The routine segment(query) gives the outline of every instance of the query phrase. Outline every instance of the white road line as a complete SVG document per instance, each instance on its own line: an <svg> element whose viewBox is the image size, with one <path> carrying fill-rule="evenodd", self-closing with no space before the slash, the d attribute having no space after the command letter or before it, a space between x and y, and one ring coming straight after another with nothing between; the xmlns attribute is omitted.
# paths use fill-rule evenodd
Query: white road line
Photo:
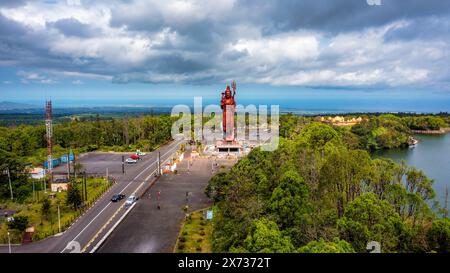
<svg viewBox="0 0 450 273"><path fill-rule="evenodd" d="M133 208L137 203L136 202L132 204L132 205L121 217L102 238L94 247L89 253L93 253L97 251L97 250L109 236L113 231L122 221L128 214Z"/></svg>
<svg viewBox="0 0 450 273"><path fill-rule="evenodd" d="M123 220L134 207L137 203L136 202L129 208L128 208L126 212L121 217L110 229L94 247L89 253L93 253L97 251L97 250L110 235L115 229ZM155 174L156 170L155 170L148 176L145 179L141 184L133 193L134 194L138 191L143 184L152 176ZM167 158L166 160L161 163L163 164L169 160L171 158Z"/></svg>
<svg viewBox="0 0 450 273"><path fill-rule="evenodd" d="M98 218L103 211L111 205L111 203L109 203L90 221L74 238L70 241L75 241L87 228L96 218ZM143 173L154 164L157 162L153 162L152 164L147 167L142 171L134 178L130 181L126 187L121 190L122 193L128 186L130 186L132 182L133 183L135 179L139 177ZM179 144L183 141L179 141L174 144L175 148L178 148L178 144ZM174 148L170 149L161 157L163 157L167 154L173 150L173 149ZM64 249L59 253L63 253L66 249L66 247L64 247ZM168 160L166 158L166 160L164 162Z"/></svg>

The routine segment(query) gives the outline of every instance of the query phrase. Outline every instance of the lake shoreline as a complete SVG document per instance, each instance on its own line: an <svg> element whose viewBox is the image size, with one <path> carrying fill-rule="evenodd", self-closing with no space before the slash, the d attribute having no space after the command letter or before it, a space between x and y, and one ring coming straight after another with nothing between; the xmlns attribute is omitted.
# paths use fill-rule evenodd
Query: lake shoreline
<svg viewBox="0 0 450 273"><path fill-rule="evenodd" d="M389 158L393 160L397 163L404 161L409 166L413 166L423 171L429 178L434 180L433 187L436 194L436 198L440 204L444 204L445 200L445 188L450 186L450 172L447 165L450 157L450 134L424 134L413 136L419 140L419 143L409 148L397 148L378 151L371 153L372 158Z"/></svg>
<svg viewBox="0 0 450 273"><path fill-rule="evenodd" d="M438 130L412 130L410 131L414 134L433 135L443 135L449 132L450 132L450 127L446 127L448 128L442 128Z"/></svg>

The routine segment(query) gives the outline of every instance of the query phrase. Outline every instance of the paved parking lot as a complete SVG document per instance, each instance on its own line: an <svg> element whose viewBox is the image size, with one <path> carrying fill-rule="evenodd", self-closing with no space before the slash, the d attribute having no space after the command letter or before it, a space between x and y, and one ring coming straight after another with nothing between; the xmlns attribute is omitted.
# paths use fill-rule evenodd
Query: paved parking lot
<svg viewBox="0 0 450 273"><path fill-rule="evenodd" d="M102 152L92 152L84 154L78 158L76 158L76 162L82 164L85 171L89 174L102 175L106 175L106 171L108 168L108 174L113 175L122 174L122 155L126 159L134 153L124 153ZM67 173L67 164L63 164L59 166L54 168L54 172L60 174ZM129 164L125 163L125 169L132 167L133 164ZM146 161L148 159L147 156L142 157L142 161ZM138 164L142 162L140 161Z"/></svg>

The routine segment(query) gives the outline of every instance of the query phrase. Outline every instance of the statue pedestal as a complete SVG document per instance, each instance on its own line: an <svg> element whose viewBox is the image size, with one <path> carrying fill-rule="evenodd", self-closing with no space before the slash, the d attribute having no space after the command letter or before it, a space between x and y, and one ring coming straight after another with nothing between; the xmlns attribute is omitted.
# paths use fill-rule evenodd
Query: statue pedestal
<svg viewBox="0 0 450 273"><path fill-rule="evenodd" d="M220 153L234 153L241 154L243 151L243 146L239 143L233 140L234 141L230 141L222 140L223 141L218 141L216 144L216 151L218 151Z"/></svg>

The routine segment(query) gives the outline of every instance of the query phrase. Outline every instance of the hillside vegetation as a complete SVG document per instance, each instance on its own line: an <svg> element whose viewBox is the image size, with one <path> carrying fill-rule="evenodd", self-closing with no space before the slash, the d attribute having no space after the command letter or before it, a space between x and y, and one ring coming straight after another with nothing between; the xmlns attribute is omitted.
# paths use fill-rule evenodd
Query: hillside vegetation
<svg viewBox="0 0 450 273"><path fill-rule="evenodd" d="M256 149L237 163L229 172L216 174L211 180L205 193L215 201L216 213L213 226L212 242L213 252L366 252L367 242L380 241L382 252L425 252L430 251L449 252L450 220L440 219L432 210L435 194L432 188L432 182L422 171L385 159L372 159L366 149L398 146L408 135L408 129L399 118L389 115L379 117L349 130L300 119L284 117L295 121L281 128L290 139L282 138L279 149L274 152L266 152Z"/></svg>

